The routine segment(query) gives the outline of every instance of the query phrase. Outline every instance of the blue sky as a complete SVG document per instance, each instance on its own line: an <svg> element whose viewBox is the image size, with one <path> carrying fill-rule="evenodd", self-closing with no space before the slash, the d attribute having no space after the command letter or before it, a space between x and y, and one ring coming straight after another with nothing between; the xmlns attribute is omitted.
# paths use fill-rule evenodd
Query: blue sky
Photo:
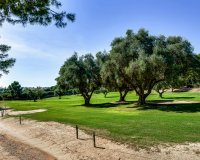
<svg viewBox="0 0 200 160"><path fill-rule="evenodd" d="M14 81L19 81L22 86L51 86L56 84L55 79L58 75L59 70L64 61L76 51L81 55L88 53L96 54L97 51L109 50L111 41L116 37L124 35L127 29L132 29L136 31L140 28L145 28L152 34L158 35L163 34L167 36L170 35L177 35L182 36L190 41L195 49L195 53L200 53L200 34L199 30L200 26L200 0L62 0L63 4L62 9L71 12L76 13L76 19L75 23L71 23L64 29L59 29L52 25L47 27L29 25L25 28L20 25L15 25L5 24L0 29L0 43L12 46L11 50L9 53L10 57L15 57L17 60L15 66L10 71L9 75L4 75L0 80L0 86L7 86Z"/></svg>

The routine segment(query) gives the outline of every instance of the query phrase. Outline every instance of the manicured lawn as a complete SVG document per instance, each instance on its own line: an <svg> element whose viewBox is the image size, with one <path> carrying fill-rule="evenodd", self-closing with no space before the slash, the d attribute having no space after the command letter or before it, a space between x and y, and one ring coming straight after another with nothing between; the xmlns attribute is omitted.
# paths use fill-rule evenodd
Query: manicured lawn
<svg viewBox="0 0 200 160"><path fill-rule="evenodd" d="M92 97L92 105L88 107L82 106L83 102L82 97L77 95L73 96L65 96L60 101L57 97L41 100L37 102L25 101L10 101L6 102L6 105L17 110L27 110L45 108L49 110L46 112L33 114L31 115L26 115L26 117L43 121L54 121L74 125L76 124L87 130L96 130L98 134L105 136L118 141L132 143L130 144L144 145L148 145L162 143L173 143L196 142L200 142L200 104L188 104L180 105L182 104L166 105L153 105L145 107L137 107L134 102L124 105L118 105L110 104L109 102L117 101L119 96L118 93L109 93L106 99L102 94L97 94ZM200 93L186 92L181 93L164 93L164 100L191 100L193 101L200 100ZM127 101L136 101L138 97L133 93L129 93L127 97ZM153 93L147 100L160 100L157 94Z"/></svg>

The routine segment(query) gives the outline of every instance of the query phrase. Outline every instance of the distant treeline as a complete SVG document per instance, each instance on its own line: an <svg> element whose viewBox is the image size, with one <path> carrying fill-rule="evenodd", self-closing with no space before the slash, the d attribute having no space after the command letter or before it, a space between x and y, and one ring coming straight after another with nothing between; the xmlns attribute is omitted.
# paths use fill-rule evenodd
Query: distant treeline
<svg viewBox="0 0 200 160"><path fill-rule="evenodd" d="M56 86L46 87L23 87L18 83L20 82L15 81L14 82L10 84L7 88L0 88L0 100L32 100L37 101L37 99L42 99L57 96L60 98L64 95L70 95L79 94L79 90L77 89L73 89L64 91L63 90L61 94Z"/></svg>

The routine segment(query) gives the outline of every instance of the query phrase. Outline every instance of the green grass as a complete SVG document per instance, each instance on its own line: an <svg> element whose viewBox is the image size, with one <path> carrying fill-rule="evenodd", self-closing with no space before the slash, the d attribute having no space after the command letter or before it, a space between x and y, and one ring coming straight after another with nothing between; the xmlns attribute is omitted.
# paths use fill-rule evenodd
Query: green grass
<svg viewBox="0 0 200 160"><path fill-rule="evenodd" d="M83 106L83 100L81 96L65 96L60 101L57 97L41 100L37 102L25 101L7 101L6 105L17 110L28 110L44 108L48 109L47 112L26 115L26 117L42 121L54 121L74 125L76 124L87 130L97 130L97 134L108 137L114 140L142 146L163 143L173 143L196 142L200 142L200 104L186 104L182 105L178 104L174 105L154 105L143 107L137 107L134 102L139 98L133 93L128 93L127 99L131 103L124 105L118 105L110 104L109 102L117 101L119 97L118 93L109 93L106 99L102 94L97 94L93 96L91 101L92 105L88 107ZM165 93L163 100L189 100L196 101L200 100L200 93L186 92L181 93ZM154 93L148 97L148 100L162 100Z"/></svg>

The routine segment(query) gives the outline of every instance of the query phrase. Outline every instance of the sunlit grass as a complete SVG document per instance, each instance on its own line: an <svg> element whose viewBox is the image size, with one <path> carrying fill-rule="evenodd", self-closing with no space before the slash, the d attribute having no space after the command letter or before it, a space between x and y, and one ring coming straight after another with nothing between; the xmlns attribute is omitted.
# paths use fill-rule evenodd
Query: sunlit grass
<svg viewBox="0 0 200 160"><path fill-rule="evenodd" d="M108 137L121 142L126 142L139 145L146 145L162 143L173 143L196 142L200 142L200 104L170 105L139 107L134 103L138 98L135 93L132 92L128 94L126 99L131 103L120 105L112 104L109 102L114 102L119 99L119 95L116 91L108 94L106 99L103 94L95 94L92 98L91 103L92 105L87 107L83 106L83 99L80 95L69 96L65 96L60 100L56 97L40 100L38 102L26 101L7 101L6 105L17 110L28 110L44 108L49 110L46 112L33 114L31 115L26 115L26 117L42 121L55 121L72 125L76 125L76 124L85 129L99 130L97 134ZM200 93L189 92L175 93L169 93L164 93L164 97L162 100L175 100L200 101ZM148 97L148 100L161 100L155 92Z"/></svg>

